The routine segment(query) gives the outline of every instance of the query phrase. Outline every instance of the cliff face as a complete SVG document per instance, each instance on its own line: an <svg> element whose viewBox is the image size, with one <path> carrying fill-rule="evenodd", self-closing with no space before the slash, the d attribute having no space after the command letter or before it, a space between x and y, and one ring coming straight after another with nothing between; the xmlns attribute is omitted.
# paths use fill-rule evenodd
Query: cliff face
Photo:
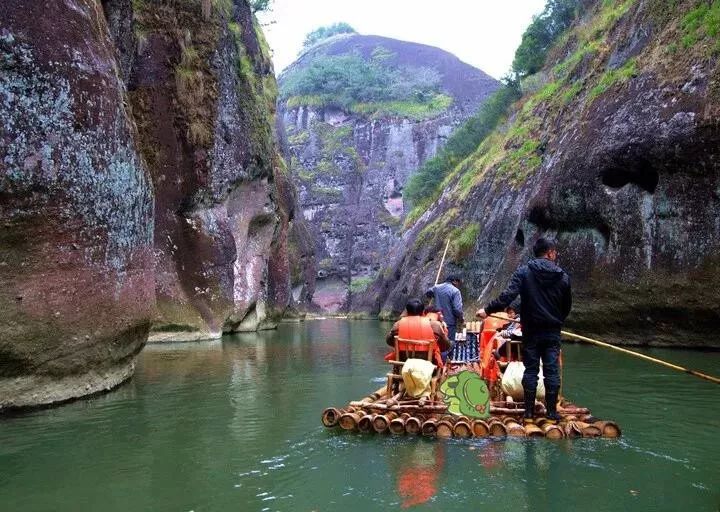
<svg viewBox="0 0 720 512"><path fill-rule="evenodd" d="M130 99L141 137L141 149L151 173L156 193L155 239L156 291L159 316L156 320L154 339L197 339L221 336L222 332L257 329L266 321L270 307L282 311L288 305L289 287L286 256L274 254L271 276L268 272L269 254L284 251L284 241L293 209L293 193L278 194L277 182L286 183L272 130L276 96L274 75L267 47L246 1L214 3L208 13L203 13L199 2L142 2L134 4L136 52L129 79ZM268 284L273 279L273 294L281 303L268 304Z"/></svg>
<svg viewBox="0 0 720 512"><path fill-rule="evenodd" d="M347 35L329 39L306 52L280 76L281 96L280 113L287 131L290 169L299 191L299 203L315 244L317 282L313 284L313 276L306 275L297 277L298 292L313 300L315 307L330 312L353 309L353 296L361 291L383 270L387 252L397 238L405 213L403 189L409 177L421 164L434 155L455 126L471 115L498 85L492 78L439 49L375 36ZM370 97L374 83L365 85L365 91L350 93L346 98L323 90L323 84L305 85L314 73L342 74L357 68L356 75L341 79L362 82L364 75L389 75L387 89L408 88L409 94L371 100L356 97L363 92ZM347 84L342 93L355 87ZM403 72L413 77L404 79Z"/></svg>
<svg viewBox="0 0 720 512"><path fill-rule="evenodd" d="M569 324L580 331L630 343L717 345L716 325L720 322L718 252L720 245L720 75L717 36L718 3L683 1L671 8L664 1L627 1L619 3L597 2L555 46L543 70L525 81L525 97L511 109L506 122L483 142L471 159L455 169L442 196L403 237L402 244L395 248L384 277L375 282L367 297L377 297L370 311L390 313L399 311L408 296L419 295L434 277L446 237L452 240L448 269L465 276L468 309L480 305L500 291L516 266L528 259L532 243L541 235L556 236L561 243L560 264L571 273L576 301Z"/></svg>
<svg viewBox="0 0 720 512"><path fill-rule="evenodd" d="M296 196L273 134L276 85L267 49L248 3L243 0L210 2L133 0L22 2L6 1L0 27L0 248L0 409L62 401L114 387L132 374L135 355L142 349L153 323L159 339L195 339L219 336L223 331L259 329L284 312L291 300L288 237L293 225Z"/></svg>
<svg viewBox="0 0 720 512"><path fill-rule="evenodd" d="M87 1L29 2L5 1L0 22L0 218L3 224L0 236L0 408L48 403L72 398L113 387L133 373L134 357L144 344L150 325L153 301L152 246L153 193L147 171L137 152L136 135L129 114L112 43L99 5Z"/></svg>

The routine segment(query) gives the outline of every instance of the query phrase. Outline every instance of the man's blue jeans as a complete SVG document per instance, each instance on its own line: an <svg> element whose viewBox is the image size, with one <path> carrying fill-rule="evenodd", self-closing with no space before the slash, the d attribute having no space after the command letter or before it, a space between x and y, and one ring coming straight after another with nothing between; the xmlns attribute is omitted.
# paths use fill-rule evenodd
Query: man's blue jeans
<svg viewBox="0 0 720 512"><path fill-rule="evenodd" d="M447 325L448 331L448 338L451 342L451 344L453 347L455 343L456 325ZM449 354L452 350L452 347L450 350L442 352L441 353L442 358L443 362L446 362Z"/></svg>
<svg viewBox="0 0 720 512"><path fill-rule="evenodd" d="M523 362L525 366L525 370L522 381L523 388L528 393L535 393L537 386L540 361L542 360L543 366L544 382L546 393L557 392L560 388L560 367L559 360L561 344L560 332L549 332L531 333L523 332Z"/></svg>

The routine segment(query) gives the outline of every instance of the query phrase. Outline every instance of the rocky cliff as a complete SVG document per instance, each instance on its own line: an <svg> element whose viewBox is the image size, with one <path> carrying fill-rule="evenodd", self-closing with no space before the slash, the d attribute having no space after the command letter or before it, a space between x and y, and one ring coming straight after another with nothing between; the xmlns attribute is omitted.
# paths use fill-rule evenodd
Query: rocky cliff
<svg viewBox="0 0 720 512"><path fill-rule="evenodd" d="M220 336L222 332L268 327L291 303L288 237L294 225L295 193L273 133L276 87L269 52L247 1L72 0L29 3L6 1L0 29L0 216L4 226L0 234L0 408L51 403L89 394L117 385L132 374L135 355L142 349L151 328L159 339L196 339Z"/></svg>
<svg viewBox="0 0 720 512"><path fill-rule="evenodd" d="M91 393L117 385L133 373L134 357L145 343L151 322L154 299L152 260L153 197L150 179L137 150L137 140L112 42L99 4L90 1L26 2L12 0L4 3L0 24L0 215L3 225L0 235L0 408L55 402Z"/></svg>
<svg viewBox="0 0 720 512"><path fill-rule="evenodd" d="M513 269L529 258L529 249L539 235L554 235L561 243L560 262L572 276L576 299L569 325L585 333L606 336L619 342L646 344L718 345L720 271L717 263L720 246L720 52L718 43L720 3L703 1L626 0L622 2L589 2L585 12L553 46L541 71L523 80L523 97L508 112L506 121L485 139L472 156L452 171L439 198L403 236L383 274L367 294L371 312L397 313L408 296L417 295L433 280L446 238L452 239L448 269L463 274L468 310L483 303L503 287Z"/></svg>
<svg viewBox="0 0 720 512"><path fill-rule="evenodd" d="M387 252L397 237L406 213L403 191L409 177L421 164L434 155L454 128L473 113L498 84L493 78L439 49L382 37L345 34L327 39L308 50L280 76L280 114L287 130L290 169L299 191L300 206L314 242L317 268L312 271L317 277L313 294L308 292L314 276L296 275L295 284L321 310L334 312L352 309L353 296L363 290L384 267Z"/></svg>

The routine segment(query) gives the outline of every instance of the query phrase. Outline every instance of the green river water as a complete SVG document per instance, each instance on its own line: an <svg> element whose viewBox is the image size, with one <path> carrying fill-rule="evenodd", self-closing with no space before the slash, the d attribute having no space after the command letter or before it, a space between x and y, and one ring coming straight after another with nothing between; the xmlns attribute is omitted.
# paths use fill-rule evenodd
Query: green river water
<svg viewBox="0 0 720 512"><path fill-rule="evenodd" d="M599 417L617 420L625 434L620 440L430 440L413 437L369 436L329 431L320 426L320 413L325 406L345 404L380 386L385 372L383 335L389 324L367 321L324 320L282 325L277 331L231 336L217 342L148 346L140 356L135 378L112 393L59 407L0 419L0 510L7 511L367 511L400 509L458 511L553 510L720 511L720 386L602 349L571 344L564 347L566 395ZM716 374L720 373L719 353L654 349L645 352Z"/></svg>

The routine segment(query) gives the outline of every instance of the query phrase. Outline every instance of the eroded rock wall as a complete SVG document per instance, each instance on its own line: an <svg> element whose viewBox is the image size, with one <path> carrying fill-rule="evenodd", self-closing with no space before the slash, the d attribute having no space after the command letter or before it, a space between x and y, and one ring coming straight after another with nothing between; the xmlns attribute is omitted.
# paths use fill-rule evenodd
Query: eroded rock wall
<svg viewBox="0 0 720 512"><path fill-rule="evenodd" d="M268 282L268 265L271 249L282 251L288 225L286 220L293 205L277 206L275 178L281 163L272 129L276 95L274 76L269 53L247 1L213 3L209 13L202 13L200 2L142 2L135 11L138 46L129 87L132 106L142 139L142 150L152 175L156 193L155 246L158 314L152 339L198 339L219 337L223 332L256 329L264 325L269 305L275 312L285 310L289 293L282 277L273 287L273 295L284 304L268 303Z"/></svg>
<svg viewBox="0 0 720 512"><path fill-rule="evenodd" d="M431 69L439 74L442 93L451 98L451 106L445 111L418 118L400 115L380 114L363 115L335 107L299 106L281 102L280 113L286 130L290 169L298 190L299 208L314 242L317 277L312 297L312 308L327 312L346 312L354 309L353 298L384 270L388 252L398 238L407 211L402 192L410 176L427 160L433 157L453 130L477 110L482 103L498 86L498 82L446 52L432 47L375 36L354 35L333 39L305 53L289 69L300 69L314 59L322 59L324 55L362 55L369 58L381 51L386 53L389 65Z"/></svg>
<svg viewBox="0 0 720 512"><path fill-rule="evenodd" d="M63 401L114 387L132 374L135 356L145 343L150 326L154 296L152 261L153 215L152 184L137 150L136 135L129 113L121 73L101 7L96 2L81 0L30 2L11 0L4 2L0 26L0 282L0 409Z"/></svg>
<svg viewBox="0 0 720 512"><path fill-rule="evenodd" d="M560 264L571 273L576 301L568 324L574 329L624 343L718 346L716 327L720 321L718 256L720 249L720 75L717 40L705 36L701 25L688 24L689 15L705 8L701 2L682 1L673 12L662 9L661 2L630 1L615 7L598 2L553 51L544 70L537 76L543 81L513 108L508 123L487 140L469 165L458 167L452 184L395 248L383 279L377 281L366 296L373 312L397 313L408 296L419 295L433 280L446 237L452 239L448 269L464 275L468 310L482 304L501 290L516 266L528 259L531 246L540 235L557 237L561 244Z"/></svg>

